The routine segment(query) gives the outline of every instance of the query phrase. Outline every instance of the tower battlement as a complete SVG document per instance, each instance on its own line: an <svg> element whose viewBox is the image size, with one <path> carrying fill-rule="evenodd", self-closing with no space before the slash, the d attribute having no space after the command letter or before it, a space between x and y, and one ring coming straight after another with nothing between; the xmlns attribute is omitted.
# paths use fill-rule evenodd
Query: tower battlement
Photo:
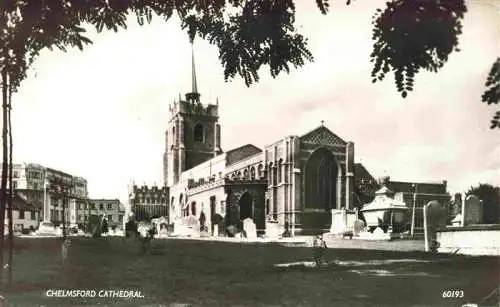
<svg viewBox="0 0 500 307"><path fill-rule="evenodd" d="M169 108L170 118L177 114L196 115L205 116L218 117L218 104L204 104L195 101L191 101L177 100L170 104Z"/></svg>

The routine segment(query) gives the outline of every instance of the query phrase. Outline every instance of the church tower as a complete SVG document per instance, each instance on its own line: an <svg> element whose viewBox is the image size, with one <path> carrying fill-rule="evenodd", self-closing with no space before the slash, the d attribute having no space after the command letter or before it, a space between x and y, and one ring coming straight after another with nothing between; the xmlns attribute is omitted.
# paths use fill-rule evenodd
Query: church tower
<svg viewBox="0 0 500 307"><path fill-rule="evenodd" d="M180 97L171 104L169 109L170 113L170 117L165 134L165 142L166 146L163 160L164 170L164 185L171 186L175 184L179 181L181 173L222 153L220 146L220 126L218 123L218 100L216 105L210 104L205 105L201 103L198 91L194 58L194 51L192 45L192 87L191 92L185 94L185 100Z"/></svg>

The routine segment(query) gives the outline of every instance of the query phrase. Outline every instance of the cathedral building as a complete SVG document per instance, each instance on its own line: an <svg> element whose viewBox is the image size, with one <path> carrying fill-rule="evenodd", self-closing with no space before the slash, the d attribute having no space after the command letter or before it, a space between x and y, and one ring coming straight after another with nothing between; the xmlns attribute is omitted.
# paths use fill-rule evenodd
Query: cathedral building
<svg viewBox="0 0 500 307"><path fill-rule="evenodd" d="M291 235L322 232L329 230L331 223L331 209L352 208L354 201L354 144L339 137L322 124L314 129L300 136L286 136L263 148L248 144L224 152L221 147L221 127L219 123L218 104L202 104L201 96L198 92L193 59L192 90L185 97L174 102L170 107L170 116L165 134L164 171L164 182L169 190L168 215L171 223L195 215L211 233L216 222L241 228L243 219L250 218L255 222L258 233L287 233Z"/></svg>
<svg viewBox="0 0 500 307"><path fill-rule="evenodd" d="M329 231L332 222L331 209L360 209L365 204L371 202L380 185L361 163L354 163L354 143L343 139L322 124L303 135L286 136L263 148L248 144L226 151L222 150L221 141L222 130L219 121L219 104L203 104L198 90L193 56L192 79L192 91L171 104L167 128L165 132L165 150L163 158L164 194L167 215L171 224L181 221L196 218L208 232L217 235L215 225L219 229L229 226L234 226L241 230L243 220L251 217L260 235L286 234L291 235L320 233ZM389 186L408 207L415 207L412 221L417 232L422 232L422 205L428 201L435 200L446 203L449 198L446 188L446 181L435 183L392 182Z"/></svg>

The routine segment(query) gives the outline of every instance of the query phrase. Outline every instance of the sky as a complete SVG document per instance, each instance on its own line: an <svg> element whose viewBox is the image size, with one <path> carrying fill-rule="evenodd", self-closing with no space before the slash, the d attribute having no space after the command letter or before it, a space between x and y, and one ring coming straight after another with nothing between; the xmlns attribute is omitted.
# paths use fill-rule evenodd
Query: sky
<svg viewBox="0 0 500 307"><path fill-rule="evenodd" d="M224 83L223 69L218 59L218 49L199 38L194 44L198 87L203 104L214 103L218 97L222 148L227 150L249 143L262 147L288 135L301 135L319 126L322 120L328 128L345 140L355 142L355 160L364 164L375 178L388 174L392 180L425 181L447 180L450 193L463 191L479 183L500 184L500 131L488 129L495 108L480 102L487 74L492 63L500 53L500 1L470 0L459 45L461 52L452 54L440 73L418 73L413 91L405 100L397 93L391 74L382 82L371 84L371 17L377 8L383 8L385 1L357 0L347 7L344 1L333 1L329 15L321 15L313 0L298 2L297 26L309 40L309 47L315 58L314 62L273 79L267 70L262 71L260 82L247 88L240 77ZM191 89L191 44L175 18L167 22L156 18L150 25L140 26L132 21L126 31L97 33L89 28L89 37L94 43L82 51L71 49L66 52L45 50L36 61L29 75L13 98L14 161L40 164L87 178L90 198L118 198L127 203L128 186L133 179L136 184L162 184L162 166L164 147L164 134L169 118L168 106L179 94L183 95Z"/></svg>

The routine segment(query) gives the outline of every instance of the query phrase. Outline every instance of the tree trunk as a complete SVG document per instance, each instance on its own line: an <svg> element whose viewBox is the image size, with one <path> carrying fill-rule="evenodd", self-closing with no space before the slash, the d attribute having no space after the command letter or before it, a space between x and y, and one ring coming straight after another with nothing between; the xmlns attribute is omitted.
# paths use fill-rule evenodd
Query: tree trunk
<svg viewBox="0 0 500 307"><path fill-rule="evenodd" d="M3 120L2 139L2 151L3 155L2 160L2 170L0 188L0 269L2 273L3 273L3 261L5 221L6 198L7 180L7 165L8 161L7 134L7 101L8 99L6 82L7 80L7 72L5 67L1 73L2 79L2 116ZM3 280L3 274L0 275L0 285Z"/></svg>
<svg viewBox="0 0 500 307"><path fill-rule="evenodd" d="M9 174L8 172L9 179L9 183L8 216L9 222L8 226L9 230L9 251L8 262L9 266L8 271L8 283L12 283L13 257L14 242L13 227L13 214L12 214L14 194L15 192L13 185L13 150L12 127L11 123L12 97L12 91L9 79L8 88L8 123L9 145Z"/></svg>
<svg viewBox="0 0 500 307"><path fill-rule="evenodd" d="M65 206L66 196L64 193L62 196L62 216L63 230L62 228L63 235L63 239L66 239L66 213Z"/></svg>

